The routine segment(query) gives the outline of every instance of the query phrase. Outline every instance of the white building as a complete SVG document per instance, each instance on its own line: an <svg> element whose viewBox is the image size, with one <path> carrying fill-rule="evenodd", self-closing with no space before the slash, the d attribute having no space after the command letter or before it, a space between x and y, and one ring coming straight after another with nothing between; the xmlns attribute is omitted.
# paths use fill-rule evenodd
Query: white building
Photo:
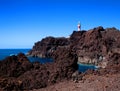
<svg viewBox="0 0 120 91"><path fill-rule="evenodd" d="M81 26L80 21L77 26L78 27L78 31L81 31Z"/></svg>

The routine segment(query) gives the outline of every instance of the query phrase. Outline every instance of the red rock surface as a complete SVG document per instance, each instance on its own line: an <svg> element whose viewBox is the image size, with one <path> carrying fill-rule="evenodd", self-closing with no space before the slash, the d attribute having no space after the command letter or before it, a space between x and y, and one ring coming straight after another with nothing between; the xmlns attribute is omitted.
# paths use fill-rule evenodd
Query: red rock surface
<svg viewBox="0 0 120 91"><path fill-rule="evenodd" d="M33 48L29 53L30 56L47 57L52 57L55 61L52 63L41 64L37 62L31 64L25 55L21 53L16 56L12 56L8 57L2 61L0 61L0 90L7 91L19 91L26 90L40 89L37 91L91 91L119 91L120 89L119 87L120 83L120 69L119 71L120 65L120 31L114 28L110 28L104 29L102 27L98 27L87 31L74 31L70 37L71 38L58 38L48 37L36 43ZM78 67L77 62L81 62L82 57L83 58L85 63L90 63L98 65L102 67L97 70L89 70L84 73L75 75L75 82L80 82L78 83L74 83L73 81L71 82L72 77L75 72L77 73ZM41 89L39 88L44 88L46 89Z"/></svg>
<svg viewBox="0 0 120 91"><path fill-rule="evenodd" d="M115 28L108 28L104 29L104 28L100 26L100 27L95 28L87 31L74 31L70 36L70 38L59 38L49 37L45 38L38 42L34 45L32 50L29 53L30 56L47 57L53 57L54 52L58 53L59 54L58 48L60 47L64 47L65 48L69 46L72 51L77 55L78 59L79 62L88 63L92 64L99 65L100 62L103 61L110 52L115 52L120 53L120 31ZM81 61L82 60L84 61Z"/></svg>
<svg viewBox="0 0 120 91"><path fill-rule="evenodd" d="M14 90L24 90L37 89L45 87L49 85L51 85L59 82L65 79L71 79L72 74L77 70L77 59L75 55L69 50L71 49L65 48L61 48L64 52L61 51L59 55L55 55L60 57L53 58L56 59L53 63L51 63L41 64L36 62L31 64L25 55L21 53L16 56L12 56L8 57L4 60L0 62L0 89L4 91L9 91L9 88L11 91ZM63 57L64 55L64 59ZM62 56L59 56L60 55Z"/></svg>
<svg viewBox="0 0 120 91"><path fill-rule="evenodd" d="M28 54L32 56L39 57L50 57L52 52L55 50L56 50L56 48L60 46L64 46L69 45L69 40L66 38L62 37L58 38L51 37L47 37L45 38L40 41L36 42L32 49Z"/></svg>
<svg viewBox="0 0 120 91"><path fill-rule="evenodd" d="M120 91L120 74L117 74L113 75L109 75L103 76L91 75L87 76L87 79L83 81L84 80L77 82L79 83L76 83L72 81L64 81L54 85L50 86L46 87L48 88L37 89L31 90L34 91Z"/></svg>

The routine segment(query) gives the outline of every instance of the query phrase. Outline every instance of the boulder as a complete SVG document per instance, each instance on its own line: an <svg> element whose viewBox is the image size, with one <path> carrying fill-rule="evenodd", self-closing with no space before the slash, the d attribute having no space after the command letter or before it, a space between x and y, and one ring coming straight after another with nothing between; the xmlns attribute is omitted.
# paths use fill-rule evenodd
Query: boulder
<svg viewBox="0 0 120 91"><path fill-rule="evenodd" d="M1 60L0 67L0 76L16 77L20 76L20 75L29 70L33 67L32 63L30 63L26 56L23 54L21 53L16 56L12 55L14 56L10 56L6 58L2 61Z"/></svg>

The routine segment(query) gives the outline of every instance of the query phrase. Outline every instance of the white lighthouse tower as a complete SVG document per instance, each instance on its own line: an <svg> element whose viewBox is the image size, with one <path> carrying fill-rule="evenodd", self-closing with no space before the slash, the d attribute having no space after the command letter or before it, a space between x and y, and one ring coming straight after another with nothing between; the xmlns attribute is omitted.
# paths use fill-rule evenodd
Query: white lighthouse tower
<svg viewBox="0 0 120 91"><path fill-rule="evenodd" d="M81 25L79 21L77 27L78 27L78 31L81 31Z"/></svg>

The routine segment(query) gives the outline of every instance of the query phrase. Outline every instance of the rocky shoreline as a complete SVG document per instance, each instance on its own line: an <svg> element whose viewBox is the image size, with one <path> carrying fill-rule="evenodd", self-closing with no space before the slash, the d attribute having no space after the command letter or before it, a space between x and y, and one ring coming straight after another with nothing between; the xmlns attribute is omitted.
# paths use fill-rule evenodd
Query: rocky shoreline
<svg viewBox="0 0 120 91"><path fill-rule="evenodd" d="M78 82L79 83L79 81L85 81L86 85L88 80L91 80L91 79L88 79L89 77L97 77L95 78L94 79L92 78L92 80L96 80L99 79L99 77L105 77L109 75L109 77L115 77L119 77L120 74L120 70L119 69L120 68L120 31L115 28L107 28L107 29L105 29L103 27L98 27L87 31L75 31L71 34L70 38L61 37L61 38L48 37L41 40L36 43L28 54L28 56L33 56L33 57L50 57L54 59L54 62L51 63L42 64L38 62L32 63L27 58L24 54L21 53L16 56L13 55L13 56L8 57L0 62L0 89L1 91L14 91L34 90L34 89L38 89L39 91L50 91L50 90L43 90L41 88L45 88L50 86L54 86L55 84L59 84L60 82L65 82L73 80L73 82ZM79 73L77 70L78 70L78 64L77 63L93 64L100 67L98 70L89 70L83 73ZM103 91L103 90L80 90L80 91ZM117 82L113 84L119 84L120 80L119 78ZM114 86L113 88L118 89L114 91L119 91L120 90L120 88L115 88ZM57 91L65 91L65 90L60 89ZM79 91L79 90L73 90L73 91ZM72 91L72 90L66 90L66 91ZM117 75L115 77L113 75ZM89 81L91 83L92 81ZM82 83L81 85L83 85ZM108 89L107 91L109 91ZM107 79L107 78L104 78ZM52 90L55 91L55 90Z"/></svg>
<svg viewBox="0 0 120 91"><path fill-rule="evenodd" d="M34 89L38 89L46 87L62 81L63 80L67 80L71 79L72 73L76 71L78 68L76 56L73 54L69 52L68 54L66 50L66 54L63 54L66 60L63 60L61 56L59 56L59 60L54 61L56 62L43 64L37 62L33 63L30 62L25 55L21 53L16 56L12 56L8 57L0 62L0 90L3 91L14 91L12 90L19 91L30 90Z"/></svg>
<svg viewBox="0 0 120 91"><path fill-rule="evenodd" d="M69 38L65 38L63 37L59 38L49 37L45 38L40 41L36 42L32 49L28 54L29 56L42 57L50 57L54 58L61 50L62 49L71 49L72 52L76 55L78 59L78 63L93 64L97 66L103 67L104 69L107 64L107 59L111 53L120 53L120 31L115 28L108 28L104 29L104 28L100 26L100 27L95 28L87 31L83 30L84 31L73 31Z"/></svg>

